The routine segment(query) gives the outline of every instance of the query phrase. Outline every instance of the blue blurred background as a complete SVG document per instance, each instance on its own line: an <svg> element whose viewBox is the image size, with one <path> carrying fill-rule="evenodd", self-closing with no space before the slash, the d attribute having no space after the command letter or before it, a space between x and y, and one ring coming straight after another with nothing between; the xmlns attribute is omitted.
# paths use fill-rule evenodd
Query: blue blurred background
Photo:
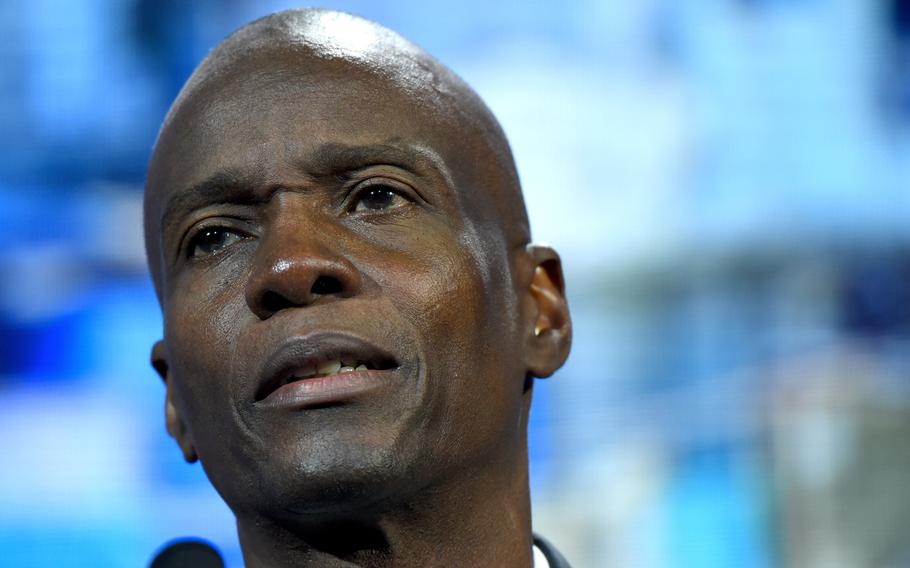
<svg viewBox="0 0 910 568"><path fill-rule="evenodd" d="M573 355L558 376L538 384L531 430L535 528L557 543L577 566L633 568L853 568L910 566L910 384L910 3L906 0L642 0L551 2L468 0L445 4L405 0L381 3L355 0L323 4L375 19L416 41L467 79L494 108L513 144L537 239L552 243L563 254L576 330ZM279 1L16 0L0 2L0 562L3 566L142 567L161 543L178 535L197 535L218 543L234 567L241 566L232 519L197 466L185 465L163 426L163 387L147 363L150 345L161 333L159 313L145 266L140 226L142 182L155 132L179 87L206 52L239 24L293 4Z"/></svg>

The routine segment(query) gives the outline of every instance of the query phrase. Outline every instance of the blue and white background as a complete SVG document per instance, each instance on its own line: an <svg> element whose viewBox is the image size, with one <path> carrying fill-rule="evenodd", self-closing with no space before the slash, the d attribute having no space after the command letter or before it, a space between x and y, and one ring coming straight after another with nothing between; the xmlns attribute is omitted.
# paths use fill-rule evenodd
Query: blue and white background
<svg viewBox="0 0 910 568"><path fill-rule="evenodd" d="M910 382L910 2L903 0L647 0L380 2L350 0L323 4L375 19L419 43L469 81L497 113L514 147L536 237L562 251L576 330L574 350L565 369L537 387L530 437L535 523L578 567L655 568L861 568L910 566ZM234 568L241 565L232 518L197 466L187 466L164 431L162 384L148 364L149 345L162 333L159 313L145 266L140 228L142 182L156 130L178 88L204 54L235 27L292 3L248 0L0 0L0 566L143 567L157 547L175 536L196 535L217 543Z"/></svg>

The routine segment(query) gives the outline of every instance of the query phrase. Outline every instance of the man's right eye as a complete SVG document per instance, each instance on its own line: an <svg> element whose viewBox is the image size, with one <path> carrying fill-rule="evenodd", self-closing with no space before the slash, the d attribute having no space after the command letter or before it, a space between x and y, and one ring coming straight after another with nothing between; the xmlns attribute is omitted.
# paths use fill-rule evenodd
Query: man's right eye
<svg viewBox="0 0 910 568"><path fill-rule="evenodd" d="M187 258L194 259L199 259L214 255L223 249L247 237L246 236L234 230L223 227L213 227L202 229L192 237L187 247Z"/></svg>

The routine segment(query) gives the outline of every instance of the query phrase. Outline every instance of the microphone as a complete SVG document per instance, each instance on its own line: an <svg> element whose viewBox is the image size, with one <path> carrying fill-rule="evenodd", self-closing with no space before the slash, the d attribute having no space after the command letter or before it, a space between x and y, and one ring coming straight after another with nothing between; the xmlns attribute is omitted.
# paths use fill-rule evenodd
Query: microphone
<svg viewBox="0 0 910 568"><path fill-rule="evenodd" d="M204 541L196 539L182 539L173 542L164 547L153 560L148 568L224 568L223 559L214 547Z"/></svg>

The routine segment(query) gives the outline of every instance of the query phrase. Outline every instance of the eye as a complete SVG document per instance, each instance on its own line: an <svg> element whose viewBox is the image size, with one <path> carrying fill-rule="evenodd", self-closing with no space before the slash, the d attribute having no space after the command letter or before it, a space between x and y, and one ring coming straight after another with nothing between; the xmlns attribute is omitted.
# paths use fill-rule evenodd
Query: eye
<svg viewBox="0 0 910 568"><path fill-rule="evenodd" d="M211 227L207 228L203 228L192 237L187 247L187 257L193 259L198 259L210 256L235 243L246 238L246 235L224 227Z"/></svg>
<svg viewBox="0 0 910 568"><path fill-rule="evenodd" d="M403 196L400 191L389 185L378 183L370 185L359 193L355 201L352 212L379 212L393 209L404 206L412 202Z"/></svg>

